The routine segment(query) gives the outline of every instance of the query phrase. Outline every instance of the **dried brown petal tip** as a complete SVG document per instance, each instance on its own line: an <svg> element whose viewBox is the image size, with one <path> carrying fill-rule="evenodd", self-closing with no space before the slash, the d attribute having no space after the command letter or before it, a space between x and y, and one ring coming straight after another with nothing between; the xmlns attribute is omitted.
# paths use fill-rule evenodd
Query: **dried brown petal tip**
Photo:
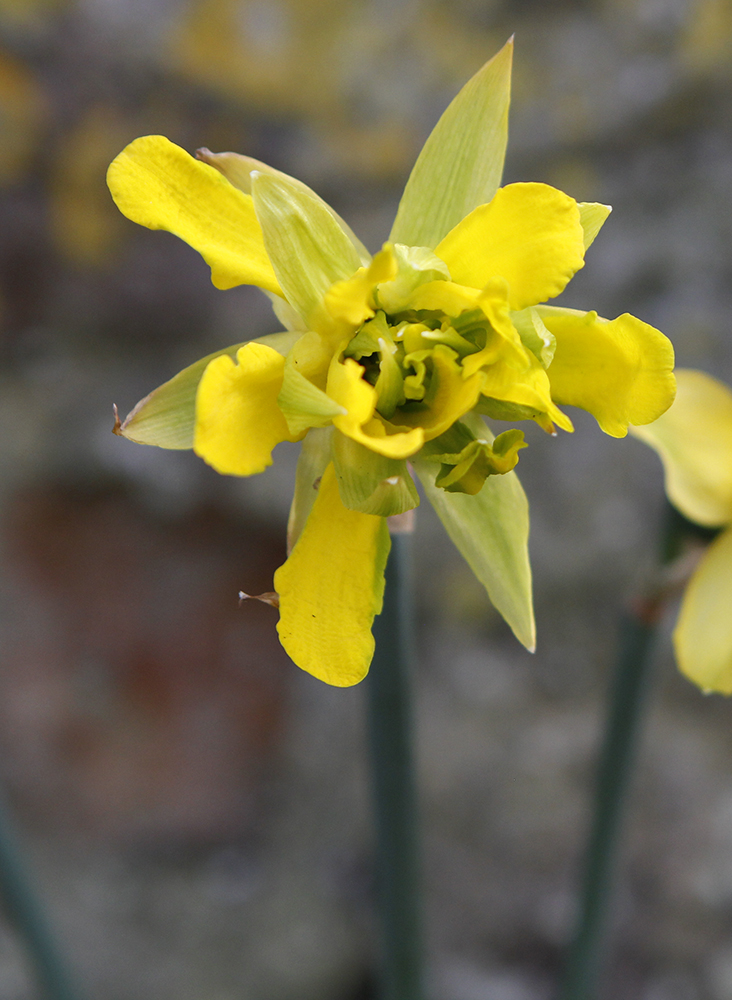
<svg viewBox="0 0 732 1000"><path fill-rule="evenodd" d="M122 424L120 420L117 405L113 404L114 421L115 420L112 432L117 435L122 435L122 429L121 431Z"/></svg>
<svg viewBox="0 0 732 1000"><path fill-rule="evenodd" d="M259 595L250 595L240 590L239 595L240 604L247 600L256 600L269 605L275 608L279 608L279 594L275 592L266 592Z"/></svg>

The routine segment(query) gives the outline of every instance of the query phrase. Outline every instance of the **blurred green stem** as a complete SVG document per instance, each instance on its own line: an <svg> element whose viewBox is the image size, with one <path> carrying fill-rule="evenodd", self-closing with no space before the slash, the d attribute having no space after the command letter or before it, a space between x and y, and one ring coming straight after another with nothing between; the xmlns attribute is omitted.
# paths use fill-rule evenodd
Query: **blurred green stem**
<svg viewBox="0 0 732 1000"><path fill-rule="evenodd" d="M78 1000L78 994L72 986L71 978L47 923L42 907L34 892L8 808L0 795L0 899L3 909L22 940L30 959L43 995L48 1000Z"/></svg>
<svg viewBox="0 0 732 1000"><path fill-rule="evenodd" d="M566 964L561 1000L593 1000L597 996L607 942L614 884L624 815L638 748L640 730L648 697L653 646L658 624L669 592L676 588L684 574L686 561L679 558L676 564L680 571L660 569L656 583L621 616L618 659L609 694L604 736L598 767L591 826L582 875L578 916ZM661 563L665 565L678 558L682 540L689 523L669 507L661 548Z"/></svg>
<svg viewBox="0 0 732 1000"><path fill-rule="evenodd" d="M423 958L417 798L413 758L410 670L413 644L413 617L410 571L410 533L392 535L392 547L387 565L384 609L374 622L376 649L367 682L370 741L376 824L376 870L382 955L382 976L380 1000L423 1000Z"/></svg>
<svg viewBox="0 0 732 1000"><path fill-rule="evenodd" d="M621 621L619 658L612 684L604 740L599 763L592 824L585 858L578 920L568 958L562 1000L590 1000L596 996L606 941L613 883L618 853L619 837L629 785L636 757L640 721L647 695L652 642L655 635L655 618L626 612Z"/></svg>

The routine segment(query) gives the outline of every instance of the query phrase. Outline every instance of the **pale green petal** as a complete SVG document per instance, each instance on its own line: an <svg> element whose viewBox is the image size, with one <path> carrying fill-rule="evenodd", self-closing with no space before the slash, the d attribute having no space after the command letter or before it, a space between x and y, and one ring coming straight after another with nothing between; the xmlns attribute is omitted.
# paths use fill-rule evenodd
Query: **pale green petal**
<svg viewBox="0 0 732 1000"><path fill-rule="evenodd" d="M334 416L345 414L346 410L305 377L288 359L285 364L283 382L278 398L278 405L284 415L291 433L296 436L309 428L325 427L331 423Z"/></svg>
<svg viewBox="0 0 732 1000"><path fill-rule="evenodd" d="M536 644L528 547L529 517L527 500L515 472L489 477L478 494L449 493L435 486L435 479L440 470L438 464L419 459L414 460L414 467L430 500L450 537L487 591L491 601L512 629L519 640L531 651ZM463 420L477 437L492 441L492 436L481 419L474 414L468 414ZM439 450L440 446L430 442L421 454L427 456L431 447Z"/></svg>
<svg viewBox="0 0 732 1000"><path fill-rule="evenodd" d="M716 691L727 695L732 694L732 564L732 530L728 529L711 544L688 585L682 601L680 616L673 637L678 664L684 674L705 691Z"/></svg>
<svg viewBox="0 0 732 1000"><path fill-rule="evenodd" d="M556 339L547 328L543 322L536 308L530 307L523 310L511 313L510 319L516 329L523 344L536 358L544 369L548 368L553 359L556 348Z"/></svg>
<svg viewBox="0 0 732 1000"><path fill-rule="evenodd" d="M279 635L284 648L297 665L327 683L337 686L348 686L358 683L367 673L374 652L374 641L371 631L374 615L381 612L384 587L384 570L390 546L386 519L349 510L341 503L333 466L328 466L320 481L315 502L303 530L286 563L275 572L274 585L280 600Z"/></svg>
<svg viewBox="0 0 732 1000"><path fill-rule="evenodd" d="M672 503L689 519L706 526L719 526L732 522L732 391L724 384L703 372L678 368L675 373L677 382L677 394L673 405L653 423L640 427L630 427L631 433L653 447L661 455L666 475L666 491Z"/></svg>
<svg viewBox="0 0 732 1000"><path fill-rule="evenodd" d="M402 196L390 239L408 245L435 248L445 235L477 206L491 201L500 183L507 141L513 43L512 39L469 80L442 115L418 157Z"/></svg>
<svg viewBox="0 0 732 1000"><path fill-rule="evenodd" d="M580 220L584 234L584 249L587 250L593 242L612 210L611 206L604 205L600 203L578 203L580 215Z"/></svg>
<svg viewBox="0 0 732 1000"><path fill-rule="evenodd" d="M390 281L381 283L378 287L376 296L379 307L390 313L395 313L409 307L409 298L418 287L432 281L450 279L448 266L427 247L411 246L396 243L393 248L398 266L397 276Z"/></svg>
<svg viewBox="0 0 732 1000"><path fill-rule="evenodd" d="M280 295L268 292L264 290L265 295L269 298L275 315L285 330L305 332L308 328L307 324L300 314Z"/></svg>
<svg viewBox="0 0 732 1000"><path fill-rule="evenodd" d="M333 283L350 278L361 265L359 256L350 240L321 201L304 192L296 183L284 177L255 172L252 177L252 195L257 218L262 229L265 247L286 299L307 321L321 305L324 296Z"/></svg>
<svg viewBox="0 0 732 1000"><path fill-rule="evenodd" d="M230 183L247 194L251 194L251 172L256 171L282 178L295 185L302 191L321 203L329 212L349 238L358 253L363 265L367 265L372 256L348 225L331 207L303 182L252 157L231 152L213 153L204 147L196 151L197 158L214 167L228 179Z"/></svg>
<svg viewBox="0 0 732 1000"><path fill-rule="evenodd" d="M213 284L223 289L243 284L252 284L278 294L280 289L266 251L260 224L256 218L251 197L236 189L216 170L190 156L187 152L164 137L152 135L139 138L128 145L113 161L107 173L107 182L114 201L127 218L150 229L162 229L175 234L199 252L210 266Z"/></svg>
<svg viewBox="0 0 732 1000"><path fill-rule="evenodd" d="M216 358L225 355L233 358L244 344L236 344L206 356L185 369L141 400L129 414L121 425L115 428L116 433L138 443L172 449L189 449L193 447L195 419L195 402L197 389L204 371L210 362ZM301 334L285 332L268 335L249 342L263 344L285 356Z"/></svg>
<svg viewBox="0 0 732 1000"><path fill-rule="evenodd" d="M297 465L294 494L290 509L287 530L287 550L289 556L300 535L315 501L320 480L331 459L331 442L333 428L311 429L302 442Z"/></svg>
<svg viewBox="0 0 732 1000"><path fill-rule="evenodd" d="M341 500L347 508L365 513L386 517L402 513L419 505L419 497L405 461L390 458L373 451L334 429L332 441L332 454Z"/></svg>

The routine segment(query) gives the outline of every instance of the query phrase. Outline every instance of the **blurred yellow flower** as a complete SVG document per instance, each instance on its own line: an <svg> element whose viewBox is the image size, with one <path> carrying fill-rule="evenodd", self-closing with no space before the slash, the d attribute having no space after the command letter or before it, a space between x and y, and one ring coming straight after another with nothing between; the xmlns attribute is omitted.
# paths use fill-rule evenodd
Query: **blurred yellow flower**
<svg viewBox="0 0 732 1000"><path fill-rule="evenodd" d="M192 448L221 474L248 475L264 471L278 442L304 440L289 528L291 555L274 577L280 603L279 636L295 663L331 684L354 684L366 674L374 650L370 624L380 609L389 539L385 518L418 506L419 500L406 460L410 459L447 530L520 640L534 644L526 500L512 471L524 442L522 433L511 429L494 440L479 414L503 420L533 419L548 432L573 426L557 404L575 405L592 412L605 432L616 437L659 416L674 399L673 350L663 334L627 314L609 322L595 314L540 304L562 292L611 210L599 204L581 204L547 184L523 183L499 188L506 145L512 47L510 42L460 91L431 134L407 182L389 240L373 258L330 207L304 184L248 157L200 150L197 160L159 135L133 141L111 164L107 181L118 208L136 223L173 232L203 254L218 288L254 283L267 293L286 332L225 349L190 367L139 404L117 431L140 443Z"/></svg>
<svg viewBox="0 0 732 1000"><path fill-rule="evenodd" d="M632 429L634 434L657 451L663 461L668 498L688 519L706 527L720 527L724 529L708 548L686 588L673 638L677 658L681 671L704 690L732 694L732 516L732 391L724 384L701 371L677 370L678 392L673 406L656 421L647 426Z"/></svg>

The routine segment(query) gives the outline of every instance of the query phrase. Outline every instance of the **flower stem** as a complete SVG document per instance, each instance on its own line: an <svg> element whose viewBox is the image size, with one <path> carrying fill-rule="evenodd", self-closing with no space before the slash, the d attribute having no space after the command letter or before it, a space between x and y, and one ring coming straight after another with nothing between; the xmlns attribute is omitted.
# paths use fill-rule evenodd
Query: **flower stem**
<svg viewBox="0 0 732 1000"><path fill-rule="evenodd" d="M78 993L72 986L71 977L49 928L41 905L34 892L7 806L0 797L0 899L3 910L21 938L29 956L43 995L48 1000L78 1000Z"/></svg>
<svg viewBox="0 0 732 1000"><path fill-rule="evenodd" d="M376 869L382 955L382 979L381 1000L423 1000L423 959L416 782L413 763L410 670L413 620L410 573L410 533L392 535L392 547L387 565L384 610L374 623L376 648L367 683L371 758L376 820Z"/></svg>
<svg viewBox="0 0 732 1000"><path fill-rule="evenodd" d="M568 958L564 983L561 993L562 1000L591 1000L596 996L606 944L608 921L623 815L636 756L640 724L649 684L650 653L655 632L655 620L626 612L621 620L620 649L616 672L612 682L604 740L599 762L592 823L585 859L578 919Z"/></svg>
<svg viewBox="0 0 732 1000"><path fill-rule="evenodd" d="M682 540L690 528L697 530L672 508L668 507L665 529L661 541L660 561L662 566L653 585L621 616L618 658L609 696L603 743L598 766L591 828L587 844L581 883L579 909L573 939L569 950L560 1000L593 1000L597 996L607 943L613 891L624 815L638 749L640 731L649 691L653 643L666 600L688 573L688 560L681 556Z"/></svg>

